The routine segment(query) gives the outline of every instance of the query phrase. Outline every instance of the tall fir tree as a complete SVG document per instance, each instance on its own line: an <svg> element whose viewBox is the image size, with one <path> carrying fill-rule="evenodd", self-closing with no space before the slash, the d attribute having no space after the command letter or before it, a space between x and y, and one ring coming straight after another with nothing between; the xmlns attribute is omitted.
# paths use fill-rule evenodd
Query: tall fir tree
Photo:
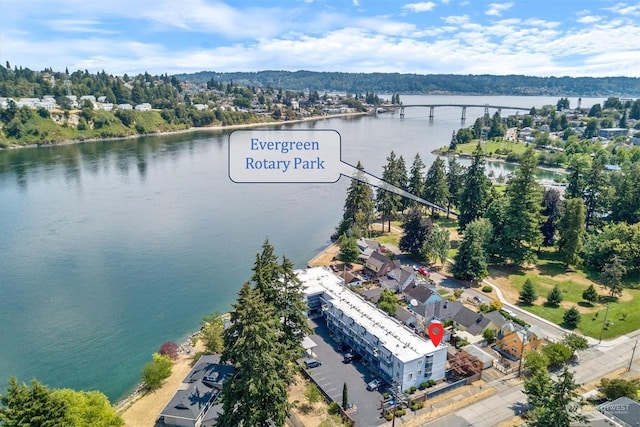
<svg viewBox="0 0 640 427"><path fill-rule="evenodd" d="M458 219L459 229L464 230L467 225L472 221L483 216L489 204L490 190L491 184L485 173L485 166L484 153L479 143L473 153L472 162L465 173L464 180L464 185L460 194L460 199L458 204L460 213Z"/></svg>
<svg viewBox="0 0 640 427"><path fill-rule="evenodd" d="M488 275L488 256L486 247L492 233L491 224L486 218L480 218L469 223L465 229L464 234L457 253L454 258L455 263L452 268L453 277L464 280L480 281Z"/></svg>
<svg viewBox="0 0 640 427"><path fill-rule="evenodd" d="M381 219L384 229L384 220L388 219L388 230L391 231L391 221L398 210L402 209L403 205L402 197L392 192L380 188L377 190L376 201L378 210L381 214ZM382 179L386 182L395 186L402 188L402 181L403 173L399 169L400 164L398 159L392 150L390 154L387 158L387 163L383 168ZM406 176L406 170L403 175Z"/></svg>
<svg viewBox="0 0 640 427"><path fill-rule="evenodd" d="M460 194L462 190L464 182L465 170L464 166L457 161L455 157L452 156L448 158L447 178L447 182L449 194L449 198L447 202L447 219L449 216L449 212L452 207L457 207L460 199Z"/></svg>
<svg viewBox="0 0 640 427"><path fill-rule="evenodd" d="M533 408L528 414L528 425L538 427L547 427L551 426L568 427L574 423L582 423L587 420L580 412L580 407L584 404L578 391L578 386L575 382L572 374L566 366L554 381L546 371L538 371L524 382L524 392L527 396L527 401Z"/></svg>
<svg viewBox="0 0 640 427"><path fill-rule="evenodd" d="M290 409L290 405L287 399L287 386L293 382L293 370L289 359L281 356L288 351L279 338L280 328L273 307L265 302L264 295L259 289L251 287L247 281L240 289L237 301L233 306L229 328L225 330L224 339L225 348L220 361L232 363L235 369L234 377L224 382L222 392L224 396L222 412L216 420L216 426L266 426L270 425L283 426Z"/></svg>
<svg viewBox="0 0 640 427"><path fill-rule="evenodd" d="M412 194L419 197L424 193L425 183L424 171L425 165L422 160L419 154L416 154L411 167L410 172L408 183L408 191ZM410 206L414 206L418 203L410 199L409 203Z"/></svg>
<svg viewBox="0 0 640 427"><path fill-rule="evenodd" d="M344 207L343 218L337 230L337 235L347 234L356 237L368 237L369 229L375 218L375 206L373 190L369 184L353 178L347 192ZM359 161L356 168L361 171L365 171L363 166Z"/></svg>
<svg viewBox="0 0 640 427"><path fill-rule="evenodd" d="M602 154L596 154L592 160L591 167L586 177L585 186L584 197L586 212L585 227L589 228L596 223L599 223L606 210L607 202L608 179L604 170L604 159Z"/></svg>
<svg viewBox="0 0 640 427"><path fill-rule="evenodd" d="M579 255L582 249L584 237L585 208L582 198L576 198L565 200L563 211L558 224L559 239L558 240L558 250L567 268L572 265L577 265L580 261Z"/></svg>
<svg viewBox="0 0 640 427"><path fill-rule="evenodd" d="M542 188L536 180L536 157L533 148L529 148L524 153L515 175L508 185L506 191L509 203L507 208L503 232L498 238L501 244L501 250L503 257L510 260L517 266L521 266L526 262L535 262L537 251L542 242L542 235L540 231L540 227L542 220L541 210L542 196Z"/></svg>
<svg viewBox="0 0 640 427"><path fill-rule="evenodd" d="M557 225L562 213L562 199L559 191L555 189L545 189L543 194L542 205L543 209L542 214L544 221L541 227L541 232L543 236L543 244L546 246L551 246L555 244L557 229Z"/></svg>
<svg viewBox="0 0 640 427"><path fill-rule="evenodd" d="M437 157L432 164L427 172L425 180L425 186L423 196L424 199L438 206L445 207L449 200L449 190L446 175L446 171L444 161L441 157ZM435 208L432 206L432 215L435 215Z"/></svg>

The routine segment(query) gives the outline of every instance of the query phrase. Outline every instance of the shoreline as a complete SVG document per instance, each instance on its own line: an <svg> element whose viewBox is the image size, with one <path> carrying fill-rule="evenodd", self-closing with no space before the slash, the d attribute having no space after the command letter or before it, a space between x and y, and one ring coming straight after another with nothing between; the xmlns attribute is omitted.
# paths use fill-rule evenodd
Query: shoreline
<svg viewBox="0 0 640 427"><path fill-rule="evenodd" d="M371 114L367 112L355 112L349 113L330 114L319 116L315 116L292 120L267 122L257 122L253 123L237 124L226 126L221 125L198 127L192 127L184 129L143 134L138 134L119 137L94 138L90 138L79 140L64 140L59 142L48 144L41 144L11 145L5 148L0 147L0 151L7 151L25 148L42 148L62 146L84 143L89 143L119 141L124 140L146 137L165 136L196 132L200 131L205 132L211 132L255 127L284 125L292 123L300 123L310 121L319 121L327 119L336 118L362 116Z"/></svg>
<svg viewBox="0 0 640 427"><path fill-rule="evenodd" d="M473 156L469 154L465 153L455 153L451 154L447 152L442 152L440 148L435 150L431 151L431 154L442 157L449 157L453 156L467 159L471 159ZM557 168L546 166L537 166L537 169L545 171L552 172L560 174L570 174L570 170L562 168ZM502 158L489 156L485 156L486 160L497 163L501 163L513 165L520 165L516 162L510 162Z"/></svg>

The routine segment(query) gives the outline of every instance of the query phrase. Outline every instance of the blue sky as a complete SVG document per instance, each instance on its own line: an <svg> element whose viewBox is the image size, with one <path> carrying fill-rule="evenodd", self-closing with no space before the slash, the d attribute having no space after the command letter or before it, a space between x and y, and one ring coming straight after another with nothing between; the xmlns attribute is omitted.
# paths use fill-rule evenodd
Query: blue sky
<svg viewBox="0 0 640 427"><path fill-rule="evenodd" d="M405 1L397 0L76 0L0 0L0 62L37 69L105 71L110 74L135 74L146 71L152 74L211 71L310 70L314 71L479 74L519 74L541 76L640 76L640 2L608 0L522 0L502 1L458 0Z"/></svg>

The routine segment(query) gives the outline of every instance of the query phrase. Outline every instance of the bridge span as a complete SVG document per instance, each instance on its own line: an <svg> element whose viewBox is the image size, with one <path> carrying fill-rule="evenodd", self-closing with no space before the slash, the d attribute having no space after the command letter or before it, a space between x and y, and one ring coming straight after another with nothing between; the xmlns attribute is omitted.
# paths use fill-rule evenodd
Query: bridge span
<svg viewBox="0 0 640 427"><path fill-rule="evenodd" d="M489 109L496 109L500 116L502 110L513 110L530 111L532 107L503 106L505 105L476 104L400 104L400 117L403 118L405 114L405 108L412 108L421 107L430 109L429 118L431 121L435 116L435 107L458 107L462 109L461 121L466 121L466 108L484 108L484 114L487 118L489 115Z"/></svg>

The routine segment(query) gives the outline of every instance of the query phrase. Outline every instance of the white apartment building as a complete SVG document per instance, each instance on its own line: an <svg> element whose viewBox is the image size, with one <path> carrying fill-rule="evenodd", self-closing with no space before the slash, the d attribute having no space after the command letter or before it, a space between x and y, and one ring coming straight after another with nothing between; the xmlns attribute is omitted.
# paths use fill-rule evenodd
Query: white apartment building
<svg viewBox="0 0 640 427"><path fill-rule="evenodd" d="M346 343L366 360L370 369L380 377L390 382L395 382L401 386L401 390L406 390L413 386L418 387L421 383L430 379L439 380L445 377L447 346L443 343L436 348L432 342L419 336L396 320L366 301L343 285L343 281L324 266L295 271L297 275L304 284L310 317L323 316L326 320L328 328L341 340Z"/></svg>

